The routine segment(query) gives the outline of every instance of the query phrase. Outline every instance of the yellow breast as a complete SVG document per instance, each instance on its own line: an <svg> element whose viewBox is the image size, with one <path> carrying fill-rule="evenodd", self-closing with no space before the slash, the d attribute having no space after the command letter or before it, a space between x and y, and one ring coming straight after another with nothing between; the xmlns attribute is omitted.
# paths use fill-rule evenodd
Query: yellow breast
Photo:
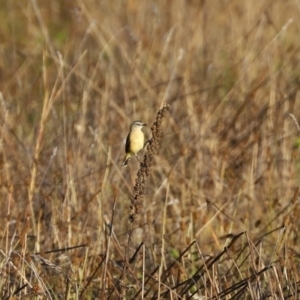
<svg viewBox="0 0 300 300"><path fill-rule="evenodd" d="M144 146L144 135L142 131L140 130L136 130L131 133L130 144L130 152L134 154L138 153Z"/></svg>

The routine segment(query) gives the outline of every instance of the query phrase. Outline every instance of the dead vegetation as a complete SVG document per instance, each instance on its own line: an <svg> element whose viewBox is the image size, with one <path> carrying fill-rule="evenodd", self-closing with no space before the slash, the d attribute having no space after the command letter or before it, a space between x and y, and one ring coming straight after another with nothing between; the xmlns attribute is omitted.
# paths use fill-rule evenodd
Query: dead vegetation
<svg viewBox="0 0 300 300"><path fill-rule="evenodd" d="M0 202L1 206L0 281L0 299L299 299L299 247L298 232L300 215L299 198L300 153L299 42L300 29L299 6L296 1L100 1L80 0L74 1L1 1L0 116ZM151 125L145 133L150 143L144 151L141 165L133 158L126 169L121 168L128 125L137 118Z"/></svg>

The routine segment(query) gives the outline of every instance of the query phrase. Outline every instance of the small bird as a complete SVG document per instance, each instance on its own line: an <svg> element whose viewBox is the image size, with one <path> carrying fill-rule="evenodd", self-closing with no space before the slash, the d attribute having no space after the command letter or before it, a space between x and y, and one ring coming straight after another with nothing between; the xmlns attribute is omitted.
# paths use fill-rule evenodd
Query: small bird
<svg viewBox="0 0 300 300"><path fill-rule="evenodd" d="M139 158L138 158L137 154L144 146L144 133L142 132L142 128L148 125L141 122L143 121L137 120L139 121L135 121L130 125L130 129L126 140L125 149L125 153L126 153L124 161L122 165L122 167L126 167L132 155L136 156L139 162L140 162Z"/></svg>

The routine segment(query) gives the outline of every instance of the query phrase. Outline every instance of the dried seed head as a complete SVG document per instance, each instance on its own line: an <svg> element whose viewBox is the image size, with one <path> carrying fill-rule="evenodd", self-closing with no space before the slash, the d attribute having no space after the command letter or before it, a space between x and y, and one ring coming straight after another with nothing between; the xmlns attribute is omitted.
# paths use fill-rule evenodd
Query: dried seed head
<svg viewBox="0 0 300 300"><path fill-rule="evenodd" d="M146 192L146 187L147 179L150 173L151 167L153 163L154 159L154 154L158 153L159 141L162 136L162 129L161 125L162 123L162 119L166 114L169 109L169 105L164 103L164 106L159 110L157 114L156 119L151 128L152 133L152 137L149 141L147 147L147 152L144 156L144 158L140 165L140 168L138 172L136 181L131 197L131 202L129 220L132 229L135 225L141 208L143 204L143 197Z"/></svg>

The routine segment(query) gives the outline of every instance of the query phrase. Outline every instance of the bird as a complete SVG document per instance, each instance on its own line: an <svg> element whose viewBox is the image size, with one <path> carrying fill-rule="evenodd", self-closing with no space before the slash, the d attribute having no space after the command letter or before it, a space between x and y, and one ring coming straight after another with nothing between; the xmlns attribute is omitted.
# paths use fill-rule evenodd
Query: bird
<svg viewBox="0 0 300 300"><path fill-rule="evenodd" d="M127 136L125 147L125 158L122 167L126 167L131 157L131 156L135 155L137 158L140 163L140 161L138 157L137 154L140 150L144 148L144 134L142 130L143 127L148 125L139 120L133 122L130 126L129 132Z"/></svg>

